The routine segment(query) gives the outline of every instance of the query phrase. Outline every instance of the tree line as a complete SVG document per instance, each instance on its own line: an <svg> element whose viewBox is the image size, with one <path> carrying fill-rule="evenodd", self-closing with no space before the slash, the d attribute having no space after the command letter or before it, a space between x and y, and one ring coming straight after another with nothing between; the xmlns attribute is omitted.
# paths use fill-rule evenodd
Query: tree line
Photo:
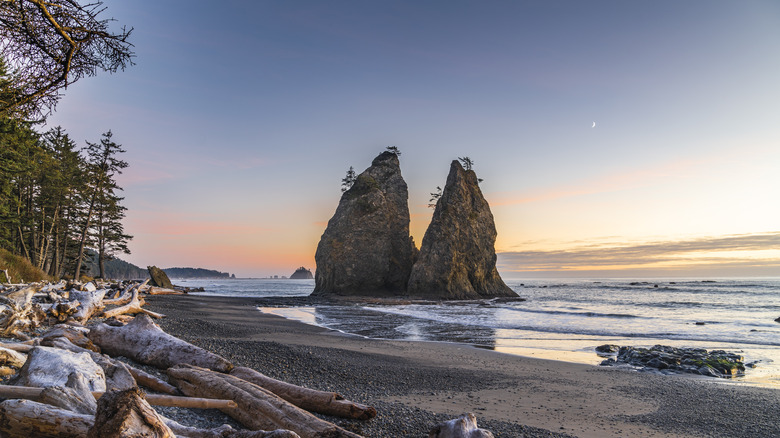
<svg viewBox="0 0 780 438"><path fill-rule="evenodd" d="M27 259L36 267L55 278L71 277L80 278L87 257L96 254L100 277L105 277L105 263L118 253L129 253L128 243L132 237L125 232L122 223L126 211L116 178L129 165L119 157L125 151L114 140L110 129L95 143L88 142L81 149L60 126L41 133L36 130L54 110L65 89L83 77L95 75L99 71L116 72L132 64L133 53L128 38L133 30L122 27L118 33L109 29L113 19L101 17L105 10L100 0L82 4L75 0L5 0L0 3L0 165L0 248Z"/></svg>

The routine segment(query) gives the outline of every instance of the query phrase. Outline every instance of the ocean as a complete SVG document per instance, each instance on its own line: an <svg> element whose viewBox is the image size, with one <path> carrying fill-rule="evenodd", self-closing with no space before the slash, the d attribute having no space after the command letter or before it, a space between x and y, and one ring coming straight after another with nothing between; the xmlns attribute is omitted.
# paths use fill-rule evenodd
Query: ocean
<svg viewBox="0 0 780 438"><path fill-rule="evenodd" d="M756 368L749 368L745 376L733 381L780 388L780 323L774 321L780 316L780 278L705 279L603 279L556 279L510 280L505 282L527 301L482 300L478 301L388 305L362 304L275 305L257 310L367 338L464 343L509 354L591 364L597 364L604 360L593 352L597 345L610 344L650 347L657 344L724 350L741 353ZM177 285L205 288L204 295L268 297L300 297L310 294L314 286L314 280L261 279L185 280L174 280Z"/></svg>

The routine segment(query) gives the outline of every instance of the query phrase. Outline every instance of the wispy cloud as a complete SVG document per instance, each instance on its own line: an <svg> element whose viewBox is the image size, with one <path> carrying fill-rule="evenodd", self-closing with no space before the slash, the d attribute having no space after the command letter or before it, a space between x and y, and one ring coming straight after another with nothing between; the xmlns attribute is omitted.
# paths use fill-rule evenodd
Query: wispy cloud
<svg viewBox="0 0 780 438"><path fill-rule="evenodd" d="M695 265L721 265L725 267L735 267L780 266L780 231L751 234L743 234L670 241L658 241L627 245L620 245L596 243L588 245L574 245L568 249L551 251L541 250L503 252L499 254L499 266L502 270L518 272L543 271L564 271L583 270L656 268L677 269Z"/></svg>

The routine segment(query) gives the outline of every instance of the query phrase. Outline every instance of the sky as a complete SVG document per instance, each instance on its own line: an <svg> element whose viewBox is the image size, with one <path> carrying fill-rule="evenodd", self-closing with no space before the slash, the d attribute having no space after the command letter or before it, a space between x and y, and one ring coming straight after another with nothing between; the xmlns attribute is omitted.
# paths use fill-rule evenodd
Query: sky
<svg viewBox="0 0 780 438"><path fill-rule="evenodd" d="M118 179L124 191L131 254L120 257L140 266L203 267L250 277L291 274L300 265L314 270L316 246L341 197L340 182L351 165L360 173L389 145L400 148L402 173L408 185L412 235L419 246L433 211L427 207L431 192L444 185L451 159L470 156L496 221L498 268L504 278L553 277L780 276L780 1L657 1L288 1L106 0L104 16L133 29L135 65L114 75L104 73L72 83L47 125L61 125L76 142L95 141L110 128L130 165Z"/></svg>

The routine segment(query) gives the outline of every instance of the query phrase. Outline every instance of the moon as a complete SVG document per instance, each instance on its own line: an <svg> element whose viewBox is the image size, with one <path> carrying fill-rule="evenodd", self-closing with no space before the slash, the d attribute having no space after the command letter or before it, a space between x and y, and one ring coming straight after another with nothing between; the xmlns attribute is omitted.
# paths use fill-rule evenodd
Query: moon
<svg viewBox="0 0 780 438"><path fill-rule="evenodd" d="M592 128L595 128L596 124L595 120L592 124Z"/></svg>

